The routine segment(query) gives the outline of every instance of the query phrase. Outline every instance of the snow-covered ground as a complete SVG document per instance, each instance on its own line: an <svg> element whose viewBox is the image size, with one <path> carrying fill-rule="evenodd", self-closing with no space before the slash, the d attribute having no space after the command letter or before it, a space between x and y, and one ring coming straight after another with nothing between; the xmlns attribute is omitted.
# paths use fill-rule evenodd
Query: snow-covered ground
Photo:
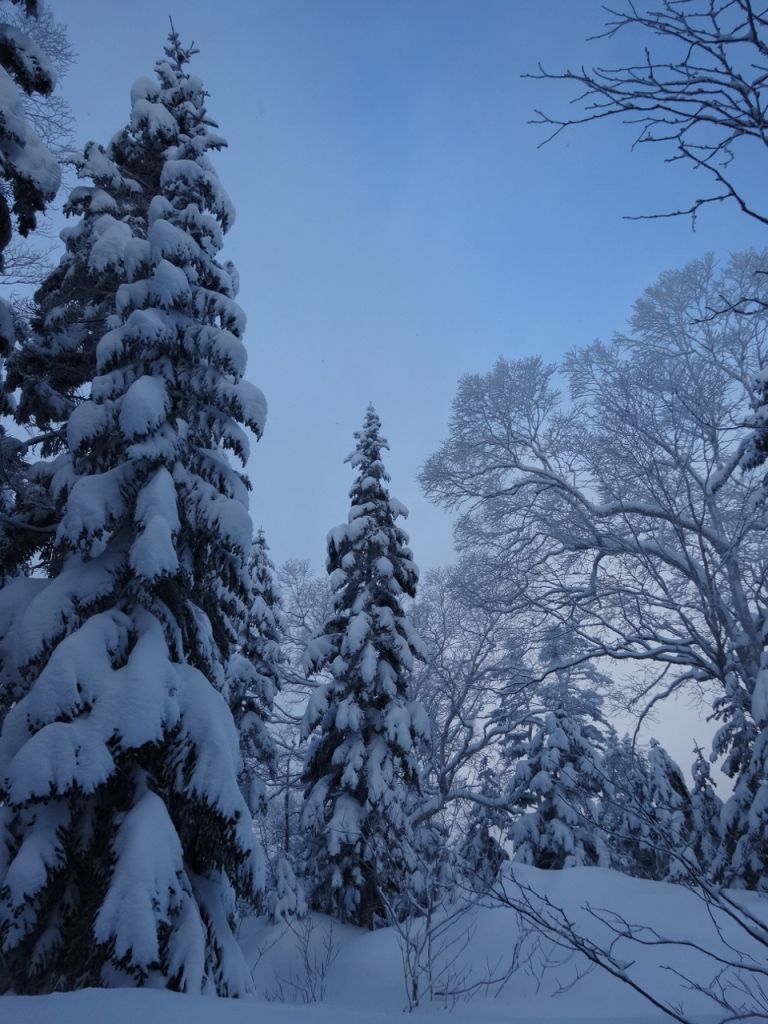
<svg viewBox="0 0 768 1024"><path fill-rule="evenodd" d="M40 997L5 997L0 1000L0 1020L5 1024L276 1024L393 1024L408 1006L403 967L403 938L390 928L370 933L315 917L291 930L250 919L244 923L240 939L252 965L256 995L253 1000L234 1001L145 990L94 990ZM415 1011L419 1019L465 1024L510 1021L520 1024L545 1021L644 1024L670 1019L627 986L585 960L522 928L517 913L507 907L473 908L457 916L435 943L433 962L437 988L470 989L470 994L423 1002ZM583 933L604 946L610 937L610 928L596 919L607 911L670 939L693 942L704 950L734 959L734 949L768 966L767 948L748 941L745 934L716 913L712 916L702 900L683 887L632 879L608 870L588 868L549 872L517 867L514 876L565 911ZM646 945L621 940L613 953L626 964L632 978L694 1022L716 1022L726 1017L710 999L691 989L690 982L708 984L717 974L717 962L690 947ZM754 915L768 920L768 899L750 893L739 897ZM517 969L507 976L517 950ZM731 981L747 979L743 971Z"/></svg>

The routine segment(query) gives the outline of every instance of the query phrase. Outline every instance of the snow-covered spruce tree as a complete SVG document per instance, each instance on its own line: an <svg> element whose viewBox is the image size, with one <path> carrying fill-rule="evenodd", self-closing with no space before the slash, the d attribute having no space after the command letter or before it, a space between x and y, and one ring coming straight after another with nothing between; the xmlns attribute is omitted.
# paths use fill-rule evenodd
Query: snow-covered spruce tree
<svg viewBox="0 0 768 1024"><path fill-rule="evenodd" d="M689 844L694 864L705 873L710 872L717 856L722 837L721 828L722 801L715 790L711 777L710 763L704 756L702 748L695 746L696 758L692 767L693 787L690 794L691 806L691 832Z"/></svg>
<svg viewBox="0 0 768 1024"><path fill-rule="evenodd" d="M77 404L88 397L88 390L96 372L96 345L107 329L108 317L116 315L117 292L126 275L124 260L126 248L130 262L130 239L147 237L149 205L158 186L162 157L168 141L150 130L135 134L134 149L139 149L146 166L157 169L148 175L136 160L115 162L120 151L115 143L130 132L125 128L106 149L90 142L75 160L79 176L94 183L73 188L63 212L79 220L61 233L66 249L59 263L42 282L35 295L30 325L17 332L16 345L8 357L4 394L16 421L32 433L43 458L27 463L19 447L14 461L6 461L10 489L5 543L0 551L0 566L8 576L33 558L51 572L51 540L60 517L63 495L52 501L50 481L57 464L49 459L66 451L66 424Z"/></svg>
<svg viewBox="0 0 768 1024"><path fill-rule="evenodd" d="M603 760L606 782L599 806L598 822L610 854L610 866L624 873L654 880L687 881L691 871L706 872L708 865L704 852L708 842L708 835L695 835L693 800L680 769L657 740L653 739L647 752L635 747L627 735L620 740L611 732ZM700 758L697 763L707 769L706 774L699 773L701 813L709 820L711 799L717 800L710 783L707 764Z"/></svg>
<svg viewBox="0 0 768 1024"><path fill-rule="evenodd" d="M724 721L713 742L713 755L726 754L723 770L736 780L733 792L723 805L720 822L720 844L710 869L717 880L733 887L768 890L768 617L763 613L760 632L763 647L752 693L733 671L728 678L725 693L715 704L716 715ZM750 418L752 432L743 462L745 469L765 469L768 464L768 364L764 358L755 376L752 414ZM765 293L758 288L766 276L760 270L756 274L756 286L743 310L756 318L768 308ZM759 505L765 518L768 514L768 472L764 472Z"/></svg>
<svg viewBox="0 0 768 1024"><path fill-rule="evenodd" d="M413 657L421 657L421 645L402 606L403 596L414 597L418 574L405 532L395 522L407 510L387 493L388 476L380 456L388 445L380 433L380 419L369 406L353 453L347 458L358 474L350 492L351 506L348 521L329 533L327 566L333 593L333 612L320 633L308 645L306 663L312 673L330 667L333 680L320 686L310 698L304 720L304 735L313 734L305 765L305 861L311 907L370 929L383 919L387 904L398 900L414 865L413 842L407 811L418 784L418 748L430 730L422 707L409 700L408 687Z"/></svg>
<svg viewBox="0 0 768 1024"><path fill-rule="evenodd" d="M64 214L77 220L60 233L66 249L57 266L42 280L36 292L28 326L17 333L16 344L8 358L4 392L15 419L37 437L42 460L27 465L18 453L14 462L6 459L11 484L5 542L0 551L0 565L9 576L32 557L47 568L52 554L49 542L61 512L44 495L56 466L44 458L66 451L66 423L75 406L87 397L90 384L96 374L96 345L107 329L108 318L116 314L116 293L126 274L124 259L128 243L135 237L147 238L149 205L159 188L159 178L168 142L161 120L146 121L138 131L138 120L145 112L135 103L130 124L117 133L106 147L91 141L71 159L83 184L73 188L64 206ZM54 33L50 45L62 42ZM128 245L129 264L133 249ZM53 34L59 27L49 25Z"/></svg>
<svg viewBox="0 0 768 1024"><path fill-rule="evenodd" d="M55 73L49 61L27 32L9 22L9 7L5 3L0 10L0 272L4 265L4 256L15 231L25 237L36 227L36 218L54 197L60 185L60 170L56 159L35 130L25 108L25 99L36 94L49 96L55 86ZM30 531L19 537L14 527L16 505L24 503L27 492L27 466L23 454L23 446L0 425L0 580L14 573L34 545L30 543ZM2 363L11 355L18 331L10 304L0 298L0 410L0 414L7 416L13 412L13 402L3 387ZM30 20L37 15L37 0L11 0ZM2 718L2 697L0 693L0 722Z"/></svg>
<svg viewBox="0 0 768 1024"><path fill-rule="evenodd" d="M35 94L50 95L55 85L55 73L49 61L28 34L3 19L0 23L0 270L3 253L13 237L14 224L19 234L26 237L36 226L36 218L54 197L60 185L60 170L56 159L34 129L24 108L24 97ZM32 18L37 14L38 0L10 0Z"/></svg>
<svg viewBox="0 0 768 1024"><path fill-rule="evenodd" d="M684 880L689 876L685 865L693 862L689 855L683 863L683 856L686 850L690 856L691 832L691 798L682 771L658 741L654 737L651 741L648 754L649 786L648 800L645 809L652 819L651 837L655 840L658 877L668 881Z"/></svg>
<svg viewBox="0 0 768 1024"><path fill-rule="evenodd" d="M42 446L43 454L54 454L66 447L65 424L77 403L87 397L86 389L96 373L96 344L106 331L108 318L116 313L116 292L126 275L125 248L134 237L146 238L149 205L157 191L159 173L168 139L148 126L141 132L134 131L132 137L141 138L143 166L117 158L121 154L114 141L106 149L90 141L74 159L79 177L92 183L75 186L64 205L65 214L78 220L60 233L66 249L59 262L37 289L30 331L20 342L9 360L7 389L20 392L15 419L47 435ZM129 265L132 249L128 248Z"/></svg>
<svg viewBox="0 0 768 1024"><path fill-rule="evenodd" d="M737 745L731 742L728 759L724 767L737 777L732 795L724 803L721 818L721 844L713 864L713 873L716 879L731 887L768 890L768 651L764 651L751 701L733 702L730 717L714 740L713 749L717 752L721 746L721 732L735 733L742 741ZM751 745L745 741L747 737L752 739Z"/></svg>
<svg viewBox="0 0 768 1024"><path fill-rule="evenodd" d="M227 671L230 708L239 734L242 765L239 775L239 785L251 812L265 828L263 843L269 854L267 863L268 891L267 900L260 904L275 922L289 922L306 914L307 908L302 881L296 877L293 858L288 848L288 828L283 817L283 835L279 836L269 827L266 783L268 777L286 787L284 809L286 815L290 804L290 781L277 776L282 766L278 760L280 737L274 735L270 727L275 698L282 686L286 663L283 645L288 624L275 579L275 571L264 534L260 528L255 538L249 563L251 590L248 616L238 649L230 660Z"/></svg>
<svg viewBox="0 0 768 1024"><path fill-rule="evenodd" d="M248 615L237 652L231 658L227 670L230 707L239 733L242 762L239 778L241 790L253 814L262 810L265 798L264 775L273 765L275 757L274 743L268 727L268 721L281 680L281 643L285 627L284 616L274 580L274 567L269 558L269 550L263 531L259 530L254 541L249 563L251 587Z"/></svg>
<svg viewBox="0 0 768 1024"><path fill-rule="evenodd" d="M15 606L14 644L4 652L3 674L22 678L27 691L6 717L0 743L0 989L29 993L94 985L150 985L234 995L249 989L250 977L232 931L235 896L249 898L260 888L264 865L253 843L250 816L237 784L238 737L227 702L225 666L236 644L247 607L251 531L245 478L231 466L227 449L243 462L249 451L243 423L260 436L266 411L262 393L244 381L243 315L234 300L237 285L216 257L233 212L206 154L224 145L207 114L203 86L186 68L190 54L173 33L153 82L143 78L134 88L130 136L138 154L145 138L163 137L163 160L145 170L152 190L146 235L140 229L125 243L124 278L96 352L97 370L90 397L69 415L66 453L58 462L52 485L65 504L56 539L55 575L50 580L20 579L4 587L3 602Z"/></svg>
<svg viewBox="0 0 768 1024"><path fill-rule="evenodd" d="M620 738L612 728L609 732L603 759L603 764L606 780L598 807L598 823L609 851L610 866L625 874L648 878L658 878L656 851L647 843L651 828L647 810L649 802L649 772L646 754L635 746L627 734Z"/></svg>
<svg viewBox="0 0 768 1024"><path fill-rule="evenodd" d="M606 780L599 750L603 737L594 722L577 719L561 704L547 712L520 754L510 786L509 801L511 811L518 814L508 832L514 844L513 860L546 869L608 864L607 849L597 823L597 802Z"/></svg>
<svg viewBox="0 0 768 1024"><path fill-rule="evenodd" d="M79 175L94 184L73 189L63 209L70 216L79 216L77 223L61 232L66 249L59 263L38 288L30 324L17 332L16 345L9 355L2 399L8 412L31 433L43 457L35 461L27 459L23 446L9 437L3 439L3 472L6 516L0 536L0 573L4 579L17 575L33 560L55 576L53 540L62 512L67 486L53 488L50 481L57 470L56 458L67 452L66 425L77 404L85 400L96 371L96 344L107 331L108 317L117 315L117 290L126 277L125 251L132 252L131 240L147 237L149 204L158 188L162 158L168 142L149 127L142 132L124 128L106 150L90 142L76 160ZM123 172L113 158L118 141L131 136L133 149L153 172L143 171L138 159L120 161L128 169ZM14 686L0 695L0 726L5 707L25 689ZM0 637L9 634L0 613ZM15 599L9 611L15 612Z"/></svg>

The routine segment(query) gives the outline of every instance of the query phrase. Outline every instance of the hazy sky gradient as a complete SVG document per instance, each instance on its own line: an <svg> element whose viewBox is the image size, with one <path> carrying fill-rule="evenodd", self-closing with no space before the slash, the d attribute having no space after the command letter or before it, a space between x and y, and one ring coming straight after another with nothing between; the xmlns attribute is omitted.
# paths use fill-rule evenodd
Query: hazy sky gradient
<svg viewBox="0 0 768 1024"><path fill-rule="evenodd" d="M688 201L697 182L683 168L665 166L657 146L630 153L631 132L614 123L577 131L540 150L543 131L527 124L536 106L562 112L571 96L566 88L520 78L540 60L548 67L618 61L637 50L626 42L584 43L604 23L599 0L219 0L182 0L171 13L182 36L201 47L193 66L210 91L210 108L230 146L215 162L238 211L225 253L241 270L241 302L248 316L249 377L266 391L270 409L267 431L252 458L254 520L264 525L276 560L305 555L322 565L326 530L346 516L350 469L342 464L369 400L376 404L391 446L392 491L412 508L409 528L417 561L424 567L451 560L450 523L421 497L414 474L443 436L457 379L463 372L486 370L497 357L541 352L554 360L571 347L623 328L631 303L660 272L711 250L722 253L763 242L763 232L729 208L705 211L694 234L687 220L632 223L623 214L667 209ZM129 87L137 76L151 73L168 29L167 12L156 0L134 0L129 6L97 0L73 0L59 11L82 58L63 84L78 117L78 139L104 142L127 120Z"/></svg>
<svg viewBox="0 0 768 1024"><path fill-rule="evenodd" d="M527 123L536 107L562 113L573 94L554 84L521 79L540 62L553 71L567 65L620 64L638 55L631 38L585 43L604 24L600 0L218 0L178 0L170 12L185 41L194 39L201 51L193 66L210 92L209 107L230 147L214 161L238 211L225 253L241 270L241 303L248 316L249 377L264 389L270 406L267 430L251 461L254 520L265 527L275 561L310 556L318 570L323 565L326 531L346 517L352 473L343 463L368 402L375 402L391 445L392 492L412 509L408 527L417 561L423 569L452 559L450 521L422 498L414 475L444 435L456 382L462 372L487 370L497 357L541 353L554 361L570 348L623 329L633 302L658 274L712 250L721 255L766 241L764 231L728 207L706 209L694 234L688 220L629 222L622 215L678 208L708 185L679 165L664 165L661 149L649 145L631 153L632 131L614 122L579 130L537 150L544 133ZM151 74L168 30L167 9L155 0L72 0L54 4L82 58L63 84L78 118L77 139L106 142L128 119L130 86L137 76ZM690 762L690 734L705 743L710 728L670 707L654 730L686 767ZM756 167L743 157L738 166L760 186Z"/></svg>

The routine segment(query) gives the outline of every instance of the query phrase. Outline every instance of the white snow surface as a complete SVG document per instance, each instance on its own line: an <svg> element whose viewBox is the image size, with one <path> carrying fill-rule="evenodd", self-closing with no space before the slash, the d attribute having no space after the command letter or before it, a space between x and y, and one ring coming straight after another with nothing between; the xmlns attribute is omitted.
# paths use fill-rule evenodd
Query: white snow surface
<svg viewBox="0 0 768 1024"><path fill-rule="evenodd" d="M272 925L257 917L245 920L239 934L256 990L251 998L232 1000L143 989L86 990L82 992L33 997L6 996L0 999L0 1019L9 1024L136 1024L274 1024L394 1024L402 1022L406 999L398 937L391 928L368 933L315 914L308 922ZM425 1002L415 1010L416 1019L451 1024L556 1022L560 1024L653 1024L670 1019L639 995L598 968L590 969L581 957L556 949L539 935L539 946L524 938L533 957L499 988L481 986L469 1000L459 998L447 1013L442 1002ZM729 941L764 962L764 951L749 948L746 939L727 925L720 938L703 902L685 887L630 878L604 868L583 868L546 872L518 865L515 876L565 910L591 939L604 940L609 933L585 908L605 908L676 939L690 939L715 953L729 952L723 943ZM631 976L668 1003L682 1005L691 1022L713 1024L724 1016L705 997L690 990L673 969L698 982L713 979L717 964L692 950L668 946L662 949L619 943L618 956L632 963ZM474 907L456 921L456 932L469 932L469 943L453 967L468 985L488 979L488 970L503 975L521 931L518 916L506 907ZM306 972L300 946L308 934L310 957L321 961L328 942L336 957L326 972L323 999L305 1004ZM764 919L768 914L768 899L755 893L738 897Z"/></svg>

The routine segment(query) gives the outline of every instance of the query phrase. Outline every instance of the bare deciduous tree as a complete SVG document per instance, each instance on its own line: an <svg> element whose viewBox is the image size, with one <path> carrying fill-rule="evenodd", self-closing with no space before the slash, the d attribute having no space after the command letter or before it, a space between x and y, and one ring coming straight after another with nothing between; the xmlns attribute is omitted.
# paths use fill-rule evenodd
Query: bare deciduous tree
<svg viewBox="0 0 768 1024"><path fill-rule="evenodd" d="M667 162L681 161L707 175L714 183L713 193L696 196L686 208L647 215L653 217L688 215L694 219L704 205L733 201L746 216L768 225L768 212L759 208L741 171L758 157L768 155L768 9L749 0L659 0L653 7L629 2L620 9L605 8L609 19L599 40L635 32L640 38L637 60L624 66L569 69L554 74L541 67L530 78L573 83L580 91L573 101L581 113L561 119L537 110L534 122L551 130L545 143L569 127L616 118L633 127L636 143L657 143L665 148Z"/></svg>
<svg viewBox="0 0 768 1024"><path fill-rule="evenodd" d="M709 258L665 275L636 304L631 334L571 352L562 365L568 396L556 390L556 371L537 358L498 362L490 374L464 377L459 386L448 439L424 467L421 480L429 496L460 513L456 540L467 558L470 599L490 608L521 616L531 633L542 632L554 621L567 622L577 640L571 662L603 658L632 664L631 705L640 709L687 684L716 689L733 724L722 749L737 746L736 730L753 728L748 709L760 662L768 562L758 474L741 471L751 436L744 423L755 400L755 379L768 339L768 317L725 314L711 321L698 315L719 293L740 292L764 254L736 256L722 273ZM737 756L729 770L740 771Z"/></svg>
<svg viewBox="0 0 768 1024"><path fill-rule="evenodd" d="M427 573L412 613L415 627L425 644L427 659L414 670L412 693L427 709L432 725L431 752L422 786L425 799L420 809L420 815L432 815L458 796L466 798L472 794L479 765L488 750L509 732L511 719L517 725L529 715L532 696L532 675L522 661L523 645L519 632L513 631L503 611L478 605L466 599L461 580L453 580L450 571L443 569Z"/></svg>

